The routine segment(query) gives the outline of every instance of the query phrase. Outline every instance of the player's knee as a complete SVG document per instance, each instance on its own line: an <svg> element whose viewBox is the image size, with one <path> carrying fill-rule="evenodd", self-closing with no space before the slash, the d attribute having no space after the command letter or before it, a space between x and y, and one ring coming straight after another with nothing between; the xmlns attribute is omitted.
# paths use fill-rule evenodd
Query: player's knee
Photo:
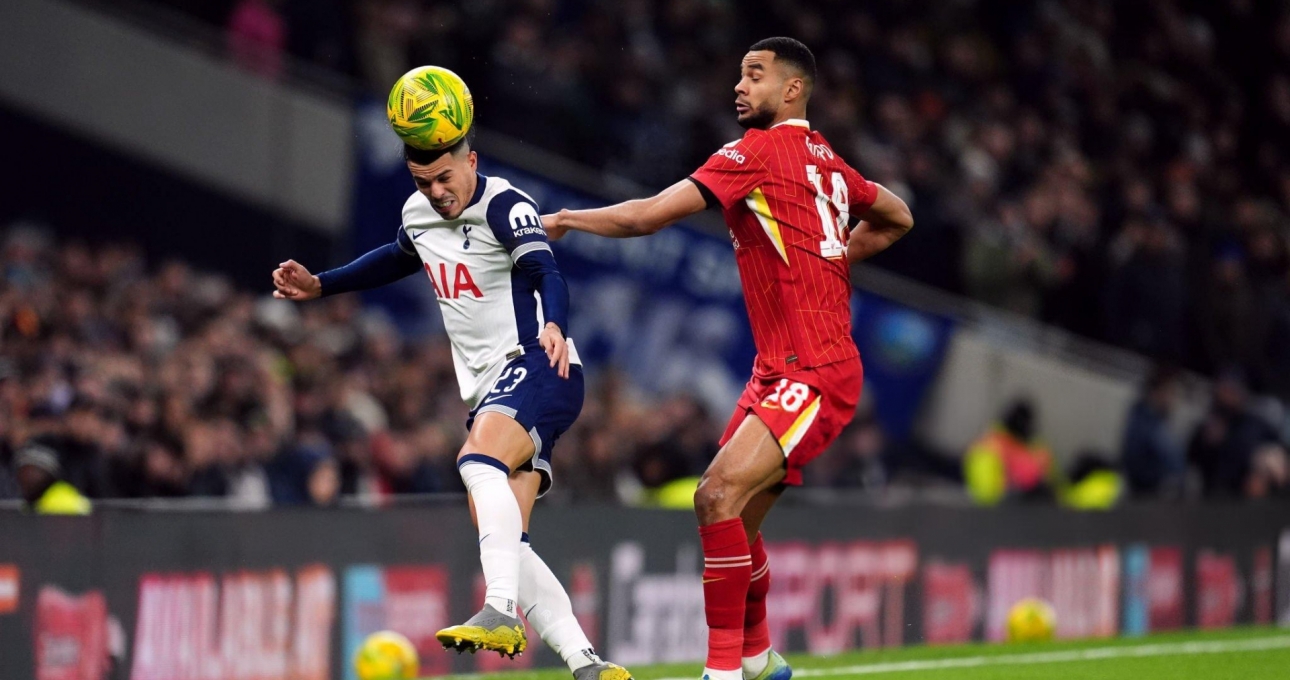
<svg viewBox="0 0 1290 680"><path fill-rule="evenodd" d="M735 486L720 476L709 473L703 476L695 493L695 511L701 525L707 525L736 517L739 513L738 503L739 493Z"/></svg>

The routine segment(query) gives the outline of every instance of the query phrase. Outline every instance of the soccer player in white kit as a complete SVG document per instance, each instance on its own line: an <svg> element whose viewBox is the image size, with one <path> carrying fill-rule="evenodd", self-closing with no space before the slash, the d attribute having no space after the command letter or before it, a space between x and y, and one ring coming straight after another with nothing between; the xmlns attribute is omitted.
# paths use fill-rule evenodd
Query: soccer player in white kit
<svg viewBox="0 0 1290 680"><path fill-rule="evenodd" d="M467 425L469 435L457 458L479 532L480 556L487 587L484 609L464 624L441 630L436 637L448 648L463 651L491 650L510 656L524 652L527 642L517 606L544 641L566 661L577 680L631 680L628 670L598 658L576 619L567 593L529 543L527 531L534 501L552 486L550 457L554 441L573 424L582 407L585 386L574 343L564 335L568 327L568 290L551 251L535 202L504 179L480 175L470 136L445 151L427 152L405 146L405 159L418 190L406 201L396 239L344 266L315 275L291 259L274 271L275 298L304 300L382 286L424 269L435 289L450 343L461 396L471 409Z"/></svg>

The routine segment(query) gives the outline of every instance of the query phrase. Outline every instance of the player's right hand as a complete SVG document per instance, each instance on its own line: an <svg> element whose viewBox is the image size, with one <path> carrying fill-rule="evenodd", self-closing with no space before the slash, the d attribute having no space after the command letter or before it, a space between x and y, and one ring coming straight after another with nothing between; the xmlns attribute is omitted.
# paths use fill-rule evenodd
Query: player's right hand
<svg viewBox="0 0 1290 680"><path fill-rule="evenodd" d="M559 225L558 214L547 214L541 216L543 226L547 233L548 240L553 241L559 240L567 233L568 229Z"/></svg>
<svg viewBox="0 0 1290 680"><path fill-rule="evenodd" d="M548 322L539 336L539 344L546 352L550 362L550 366L557 369L557 374L566 380L569 376L570 356L567 343L559 326L553 322Z"/></svg>
<svg viewBox="0 0 1290 680"><path fill-rule="evenodd" d="M296 301L308 300L320 297L321 293L321 285L318 277L313 275L303 266L293 260L287 260L279 265L278 269L273 272L273 281L275 286L274 297L280 299L286 299Z"/></svg>

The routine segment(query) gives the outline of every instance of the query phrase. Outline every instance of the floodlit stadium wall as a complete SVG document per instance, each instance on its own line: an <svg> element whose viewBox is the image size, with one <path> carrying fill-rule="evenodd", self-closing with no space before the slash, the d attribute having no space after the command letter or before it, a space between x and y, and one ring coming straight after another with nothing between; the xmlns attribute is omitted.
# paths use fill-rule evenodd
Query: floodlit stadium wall
<svg viewBox="0 0 1290 680"><path fill-rule="evenodd" d="M190 45L64 0L5 0L0 3L0 102L52 121L94 141L141 156L171 172L206 183L241 200L279 211L329 236L345 232L353 162L350 148L352 118L345 100L322 92L267 82L193 49Z"/></svg>
<svg viewBox="0 0 1290 680"><path fill-rule="evenodd" d="M428 675L560 665L557 656L541 646L513 662L486 655L456 657L435 648L434 631L472 615L483 595L474 534L465 508L453 503L380 510L276 511L266 513L102 511L85 518L50 518L0 512L0 677L156 680L183 678L293 680L353 679L347 659L365 633L395 628L416 642ZM1103 514L1074 514L1050 508L968 509L953 508L783 507L766 527L774 577L768 607L772 635L778 649L828 654L854 648L1002 640L1004 612L1017 599L1038 595L1054 603L1059 638L1110 637L1189 627L1218 628L1249 623L1290 626L1290 506L1244 505L1130 507ZM705 650L699 545L691 514L606 507L553 507L538 513L533 526L534 545L570 590L576 613L600 650L622 664L699 660Z"/></svg>

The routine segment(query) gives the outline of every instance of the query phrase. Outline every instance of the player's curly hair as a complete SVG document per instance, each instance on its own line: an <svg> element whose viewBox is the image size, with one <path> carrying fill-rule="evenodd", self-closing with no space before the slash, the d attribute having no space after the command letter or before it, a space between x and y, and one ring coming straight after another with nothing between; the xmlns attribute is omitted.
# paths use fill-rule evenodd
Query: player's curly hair
<svg viewBox="0 0 1290 680"><path fill-rule="evenodd" d="M434 162L445 154L455 154L468 152L474 147L475 129L472 125L462 139L450 146L443 149L430 151L420 149L404 144L403 154L405 161L418 165L428 165Z"/></svg>
<svg viewBox="0 0 1290 680"><path fill-rule="evenodd" d="M802 42L790 37L773 37L758 41L750 47L748 51L770 51L775 53L775 60L789 64L800 71L809 89L813 88L817 75L816 61L810 49Z"/></svg>

